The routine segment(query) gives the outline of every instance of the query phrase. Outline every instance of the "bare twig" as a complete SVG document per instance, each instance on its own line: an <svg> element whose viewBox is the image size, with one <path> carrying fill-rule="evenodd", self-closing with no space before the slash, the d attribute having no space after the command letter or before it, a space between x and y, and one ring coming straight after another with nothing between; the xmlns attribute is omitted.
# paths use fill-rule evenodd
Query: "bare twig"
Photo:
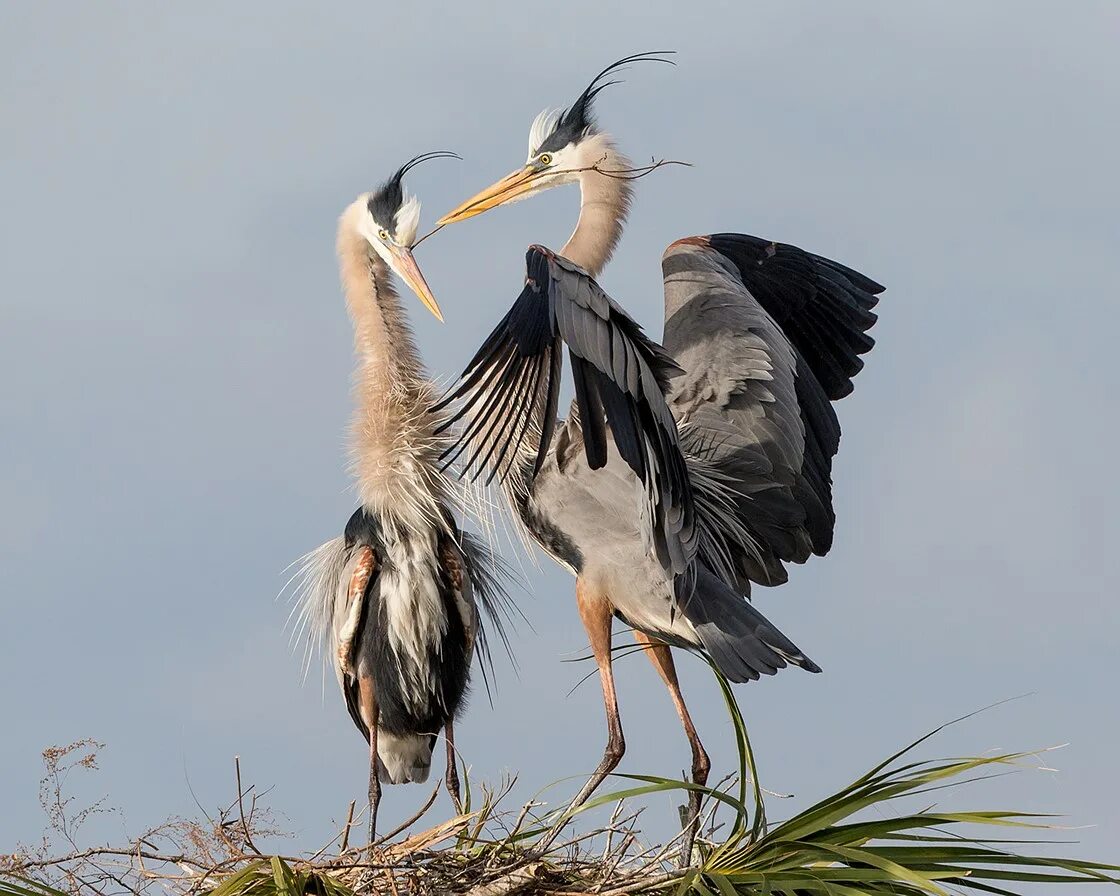
<svg viewBox="0 0 1120 896"><path fill-rule="evenodd" d="M385 843L398 834L410 827L427 813L434 803L438 795L441 786L437 783L426 801L414 815L380 838L374 843L361 849L372 849Z"/></svg>
<svg viewBox="0 0 1120 896"><path fill-rule="evenodd" d="M519 833L526 819L534 808L546 805L544 802L530 800L523 805L511 830L509 831L507 839L512 839Z"/></svg>
<svg viewBox="0 0 1120 896"><path fill-rule="evenodd" d="M344 854L347 851L350 832L353 824L354 813L356 806L356 801L352 800L349 805L348 813L343 832L340 848L340 854Z"/></svg>
<svg viewBox="0 0 1120 896"><path fill-rule="evenodd" d="M169 855L139 850L98 847L70 853L60 857L38 860L34 860L13 864L10 870L14 873L23 873L33 870L40 870L70 863L76 863L86 859L100 857L121 857L130 858L137 856L150 860L170 864L190 864L202 871L209 866L193 861L183 854Z"/></svg>
<svg viewBox="0 0 1120 896"><path fill-rule="evenodd" d="M259 856L263 855L253 841L250 831L249 823L246 818L244 807L242 784L239 755L234 755L237 790L237 801L242 828L247 846L255 853Z"/></svg>
<svg viewBox="0 0 1120 896"><path fill-rule="evenodd" d="M602 861L606 862L608 857L611 853L612 843L612 836L615 825L624 807L624 800L619 800L613 810L608 822L606 840L602 856Z"/></svg>
<svg viewBox="0 0 1120 896"><path fill-rule="evenodd" d="M472 888L465 896L508 896L534 884L545 866L544 862L534 862L517 869L489 883Z"/></svg>
<svg viewBox="0 0 1120 896"><path fill-rule="evenodd" d="M679 160L662 159L658 160L652 159L649 165L613 169L602 167L607 158L605 155L592 165L575 168L559 169L545 168L526 177L519 185L531 183L545 177L556 177L593 171L610 178L621 180L637 180L663 167L672 166L692 167L690 163ZM423 242L443 229L448 224L440 224L412 244L413 250ZM466 211L474 209L473 203L462 210Z"/></svg>

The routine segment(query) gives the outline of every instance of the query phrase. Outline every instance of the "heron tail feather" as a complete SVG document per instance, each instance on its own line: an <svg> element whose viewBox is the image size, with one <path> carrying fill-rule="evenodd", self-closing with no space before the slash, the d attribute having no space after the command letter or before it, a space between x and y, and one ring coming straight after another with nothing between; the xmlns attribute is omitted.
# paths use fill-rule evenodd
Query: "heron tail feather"
<svg viewBox="0 0 1120 896"><path fill-rule="evenodd" d="M747 600L704 566L697 563L698 567L691 593L679 596L678 603L683 614L693 626L702 645L721 672L732 682L756 680L763 674L772 675L790 663L812 672L821 672L820 667L810 659Z"/></svg>
<svg viewBox="0 0 1120 896"><path fill-rule="evenodd" d="M432 760L432 750L437 737L427 734L394 734L379 730L377 739L379 780L383 783L399 784L406 783L424 783L428 778Z"/></svg>

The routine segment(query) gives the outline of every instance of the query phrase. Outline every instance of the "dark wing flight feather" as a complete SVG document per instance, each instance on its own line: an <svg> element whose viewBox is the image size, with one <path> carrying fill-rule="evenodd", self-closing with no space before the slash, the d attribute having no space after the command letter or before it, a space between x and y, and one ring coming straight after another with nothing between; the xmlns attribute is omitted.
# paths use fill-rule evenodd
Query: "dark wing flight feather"
<svg viewBox="0 0 1120 896"><path fill-rule="evenodd" d="M867 277L839 263L792 246L742 234L720 233L709 236L710 245L735 265L746 288L784 332L803 358L829 400L834 401L849 394L853 390L852 378L864 367L860 356L872 348L874 341L866 332L877 321L873 310L884 287Z"/></svg>
<svg viewBox="0 0 1120 896"><path fill-rule="evenodd" d="M516 301L478 351L457 383L434 408L437 412L455 406L441 432L460 422L464 426L441 459L449 464L470 450L462 472L475 477L488 470L488 481L505 479L519 453L534 456L534 475L544 463L555 432L563 349L567 347L588 465L595 470L608 463L609 432L620 455L645 485L653 513L654 543L660 561L675 572L685 571L696 549L691 488L674 421L665 399L670 380L682 370L582 269L541 246L528 249L526 285Z"/></svg>

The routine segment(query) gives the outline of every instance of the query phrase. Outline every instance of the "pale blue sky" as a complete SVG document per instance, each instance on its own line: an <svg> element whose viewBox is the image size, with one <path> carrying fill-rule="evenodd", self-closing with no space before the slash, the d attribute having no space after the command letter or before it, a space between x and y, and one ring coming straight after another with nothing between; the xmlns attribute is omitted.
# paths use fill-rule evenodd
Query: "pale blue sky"
<svg viewBox="0 0 1120 896"><path fill-rule="evenodd" d="M0 333L0 680L0 851L41 830L36 794L41 747L91 735L109 743L92 795L109 792L131 831L194 808L183 773L208 807L228 799L235 752L308 847L318 845L349 800L364 794L365 750L329 680L303 686L281 631L287 609L273 601L289 561L338 531L353 505L342 456L352 349L332 253L335 218L343 206L417 152L454 148L466 161L418 168L408 183L425 201L424 224L523 160L528 124L540 108L567 103L602 65L634 51L676 48L678 68L642 66L601 97L600 119L635 159L666 155L695 163L641 180L630 228L602 283L656 335L661 327L660 250L677 236L732 229L798 244L852 265L888 285L869 365L839 409L845 435L835 472L838 527L833 554L795 571L788 587L757 591L758 605L826 669L820 677L793 671L739 689L766 785L806 804L934 724L1006 696L1035 695L970 722L930 749L952 753L1073 743L1049 762L1062 772L1018 776L980 793L986 805L1068 812L1086 855L1116 860L1120 813L1113 746L1120 735L1115 659L1120 630L1115 414L1120 130L1120 8L1114 3L646 3L629 15L602 3L522 4L501 0L482 12L461 4L6 3L0 35L1 185ZM595 682L566 695L587 667L559 662L584 646L568 576L543 558L522 606L536 630L519 630L519 677L502 661L494 710L478 689L458 742L479 778L519 770L523 793L594 766L605 738ZM433 374L454 374L518 291L526 242L563 243L578 203L573 187L445 231L418 254L449 321L443 327L410 303ZM673 711L653 673L635 657L619 664L627 771L672 775L689 760ZM733 761L719 695L699 662L683 659L684 686L719 773ZM395 787L383 806L386 820L406 815L427 790ZM671 820L669 800L654 805L651 827Z"/></svg>

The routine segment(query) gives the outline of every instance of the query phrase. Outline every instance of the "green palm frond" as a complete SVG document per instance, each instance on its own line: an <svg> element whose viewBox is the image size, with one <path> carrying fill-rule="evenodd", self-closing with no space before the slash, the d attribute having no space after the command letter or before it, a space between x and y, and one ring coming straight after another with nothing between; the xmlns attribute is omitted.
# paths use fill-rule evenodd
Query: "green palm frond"
<svg viewBox="0 0 1120 896"><path fill-rule="evenodd" d="M1015 884L1105 883L1120 886L1120 865L1030 855L1030 849L1047 843L1035 833L1053 828L1051 816L1003 810L894 812L893 802L936 790L958 788L991 775L981 773L1020 766L1036 752L937 760L912 760L913 751L947 726L940 726L882 761L848 785L774 827L769 825L745 723L727 680L715 672L726 702L739 754L740 770L736 795L704 787L705 799L733 806L735 821L723 842L700 844L697 867L681 872L670 892L708 896L787 896L879 894L941 896L963 892L1016 894ZM602 795L582 807L587 810L623 798L667 790L695 790L696 784L652 776L620 775L640 785ZM995 839L980 835L992 827L1011 828L1032 836L1016 840ZM875 818L863 818L875 809Z"/></svg>
<svg viewBox="0 0 1120 896"><path fill-rule="evenodd" d="M354 896L354 891L323 871L308 869L295 870L280 857L271 857L251 864L230 876L209 892L209 896Z"/></svg>

